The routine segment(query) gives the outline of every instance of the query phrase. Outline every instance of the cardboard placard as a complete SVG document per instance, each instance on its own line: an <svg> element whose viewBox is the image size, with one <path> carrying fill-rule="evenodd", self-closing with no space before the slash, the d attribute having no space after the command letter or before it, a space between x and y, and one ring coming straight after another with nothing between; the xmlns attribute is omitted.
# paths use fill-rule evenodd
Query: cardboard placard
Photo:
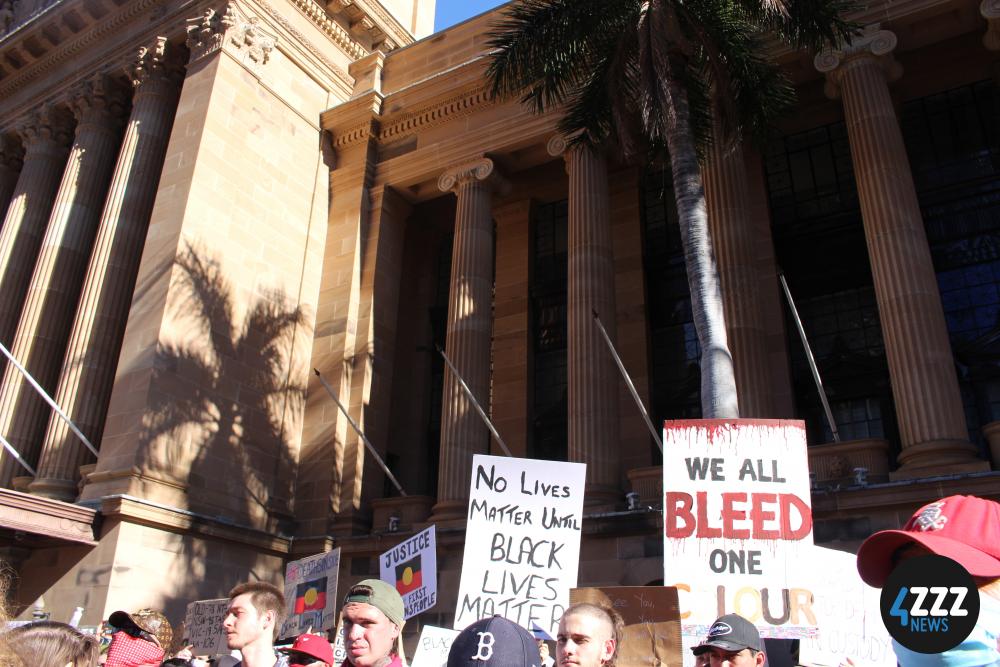
<svg viewBox="0 0 1000 667"><path fill-rule="evenodd" d="M726 613L738 613L755 623L763 636L785 638L814 636L817 631L810 577L803 577L795 564L803 562L813 543L805 428L802 420L671 420L664 424L664 583L679 587L684 633L702 637L715 619Z"/></svg>
<svg viewBox="0 0 1000 667"><path fill-rule="evenodd" d="M459 634L458 630L425 625L422 629L414 656L409 667L443 667L447 664L448 656L452 643Z"/></svg>
<svg viewBox="0 0 1000 667"><path fill-rule="evenodd" d="M800 640L799 664L838 666L848 657L858 667L894 667L897 661L891 645L891 638L882 620L880 609L880 590L869 586L859 578L855 554L814 546L806 562L799 565L814 584L815 608L818 625L818 636Z"/></svg>
<svg viewBox="0 0 1000 667"><path fill-rule="evenodd" d="M296 636L309 630L316 632L333 628L336 623L337 589L340 561L340 547L331 551L290 562L286 565L285 582L285 597L289 616L282 626L279 637L289 637Z"/></svg>
<svg viewBox="0 0 1000 667"><path fill-rule="evenodd" d="M682 643L680 614L677 589L672 587L657 587L637 586L633 587L615 587L575 588L570 593L570 603L574 604L583 602L611 607L621 615L625 624L624 634L618 648L617 667L682 667L681 647Z"/></svg>
<svg viewBox="0 0 1000 667"><path fill-rule="evenodd" d="M429 609L437 603L436 529L433 525L383 553L379 556L380 568L380 578L395 587L402 597L404 605L404 619L408 619Z"/></svg>
<svg viewBox="0 0 1000 667"><path fill-rule="evenodd" d="M186 645L191 645L193 655L213 655L229 653L223 623L229 607L229 598L194 601L187 605L184 623L184 641Z"/></svg>
<svg viewBox="0 0 1000 667"><path fill-rule="evenodd" d="M526 628L537 626L554 636L560 618L569 601L569 590L576 586L578 570L586 468L585 464L477 455L473 461L467 529L461 580L453 628L460 630L475 621L491 615L500 615Z"/></svg>

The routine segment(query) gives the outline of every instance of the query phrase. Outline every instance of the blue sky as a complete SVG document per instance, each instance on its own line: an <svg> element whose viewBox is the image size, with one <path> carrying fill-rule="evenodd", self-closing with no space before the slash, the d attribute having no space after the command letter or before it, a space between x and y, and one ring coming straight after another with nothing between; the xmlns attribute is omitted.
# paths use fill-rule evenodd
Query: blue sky
<svg viewBox="0 0 1000 667"><path fill-rule="evenodd" d="M437 0L435 14L435 32L448 27L484 12L503 3L505 0Z"/></svg>

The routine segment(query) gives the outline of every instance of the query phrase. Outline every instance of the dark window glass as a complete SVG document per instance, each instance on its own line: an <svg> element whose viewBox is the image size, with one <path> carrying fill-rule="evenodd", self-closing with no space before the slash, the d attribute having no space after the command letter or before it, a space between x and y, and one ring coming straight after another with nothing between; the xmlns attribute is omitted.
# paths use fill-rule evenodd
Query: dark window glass
<svg viewBox="0 0 1000 667"><path fill-rule="evenodd" d="M567 406L567 224L568 214L567 201L557 202L536 207L532 223L531 270L530 289L531 305L533 388L531 436L529 450L531 457L549 460L567 460Z"/></svg>
<svg viewBox="0 0 1000 667"><path fill-rule="evenodd" d="M953 348L968 425L973 442L981 439L979 428L986 423L1000 419L1000 231L1000 88L989 80L904 103L901 112L901 124L939 286L946 323Z"/></svg>
<svg viewBox="0 0 1000 667"><path fill-rule="evenodd" d="M896 442L894 414L889 378L846 129L843 123L837 123L771 140L765 154L765 167L777 260L786 277L805 330L842 440L880 437ZM797 416L806 420L810 445L834 440L808 361L790 313L786 308Z"/></svg>
<svg viewBox="0 0 1000 667"><path fill-rule="evenodd" d="M650 327L651 387L651 411L654 424L669 419L700 418L700 350L695 331L671 179L667 172L652 172L645 176L642 187L643 204L642 211L644 254L643 260L646 285L648 322ZM654 461L660 461L659 451L654 446Z"/></svg>

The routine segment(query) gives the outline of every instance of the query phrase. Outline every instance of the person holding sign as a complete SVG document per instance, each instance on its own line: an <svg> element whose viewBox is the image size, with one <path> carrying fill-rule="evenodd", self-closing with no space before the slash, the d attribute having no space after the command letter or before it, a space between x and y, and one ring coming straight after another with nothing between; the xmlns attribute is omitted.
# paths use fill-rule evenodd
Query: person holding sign
<svg viewBox="0 0 1000 667"><path fill-rule="evenodd" d="M713 665L727 663L732 667L762 667L765 661L762 641L758 630L751 622L737 614L728 614L718 618L712 625L704 641L691 649L695 656L700 659L698 664Z"/></svg>
<svg viewBox="0 0 1000 667"><path fill-rule="evenodd" d="M264 582L248 582L239 585L231 590L228 610L223 622L228 648L241 650L242 660L233 667L288 667L285 655L276 655L273 644L275 632L281 625L286 613L285 595L277 586Z"/></svg>
<svg viewBox="0 0 1000 667"><path fill-rule="evenodd" d="M612 608L588 603L570 605L560 620L557 638L557 667L614 667L620 642L624 631L624 623L620 615Z"/></svg>
<svg viewBox="0 0 1000 667"><path fill-rule="evenodd" d="M541 663L537 642L526 629L499 615L495 615L475 622L464 629L455 639L449 652L447 663L447 667L539 667Z"/></svg>
<svg viewBox="0 0 1000 667"><path fill-rule="evenodd" d="M366 579L353 586L346 595L342 612L345 644L348 662L354 667L403 667L401 631L404 624L404 607L402 599L394 586L377 579Z"/></svg>

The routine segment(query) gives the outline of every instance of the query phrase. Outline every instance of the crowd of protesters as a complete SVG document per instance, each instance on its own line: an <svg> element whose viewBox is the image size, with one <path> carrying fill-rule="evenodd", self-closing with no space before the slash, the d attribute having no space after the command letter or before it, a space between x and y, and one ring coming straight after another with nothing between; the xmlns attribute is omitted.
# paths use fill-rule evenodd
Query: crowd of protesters
<svg viewBox="0 0 1000 667"><path fill-rule="evenodd" d="M327 636L308 633L298 636L290 645L276 648L274 639L287 613L283 591L270 583L252 582L237 585L229 594L229 606L222 625L231 655L211 658L193 655L189 645L170 653L176 639L170 622L162 613L147 608L133 613L118 611L109 616L110 642L104 647L98 636L85 634L66 624L42 620L8 630L0 643L0 667L156 667L160 665L235 667L334 667L334 650ZM916 653L892 642L901 667L978 667L1000 664L1000 503L970 496L951 496L922 507L901 530L881 531L868 538L858 551L858 571L867 584L882 587L893 568L904 560L929 553L948 557L962 565L973 577L980 591L980 620L967 638L952 650L937 654ZM555 644L555 659L550 658L547 644L516 624L499 616L481 619L467 627L453 640L446 667L615 667L625 634L622 618L610 607L586 603L571 605L561 617ZM344 598L341 615L346 667L406 667L402 641L405 606L393 585L370 578L351 587ZM734 613L716 619L701 642L692 648L693 663L699 667L763 667L767 660L765 644L753 623ZM851 665L850 656L844 656L844 665Z"/></svg>

